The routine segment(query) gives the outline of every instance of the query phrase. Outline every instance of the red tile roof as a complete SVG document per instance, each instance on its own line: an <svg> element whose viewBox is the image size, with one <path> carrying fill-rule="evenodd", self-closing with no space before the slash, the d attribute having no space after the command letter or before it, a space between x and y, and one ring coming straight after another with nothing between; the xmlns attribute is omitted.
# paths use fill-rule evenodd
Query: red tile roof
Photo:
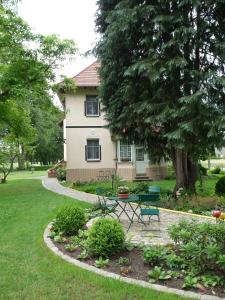
<svg viewBox="0 0 225 300"><path fill-rule="evenodd" d="M90 65L75 76L74 75L73 79L75 82L76 86L81 87L96 87L100 85L100 81L97 69L100 67L100 62L98 61L96 61Z"/></svg>

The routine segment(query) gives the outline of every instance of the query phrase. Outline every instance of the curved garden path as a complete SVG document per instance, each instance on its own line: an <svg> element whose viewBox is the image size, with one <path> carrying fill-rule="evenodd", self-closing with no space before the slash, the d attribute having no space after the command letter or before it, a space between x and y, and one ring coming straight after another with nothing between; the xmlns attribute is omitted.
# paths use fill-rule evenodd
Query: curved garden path
<svg viewBox="0 0 225 300"><path fill-rule="evenodd" d="M196 215L192 214L164 209L160 209L160 220L159 224L156 220L152 220L147 226L144 226L138 222L134 222L127 234L128 237L133 243L138 244L142 243L147 244L166 244L172 242L169 237L167 229L172 223L177 223L181 220L195 220L198 222L202 222L206 221L215 222L213 218L209 217ZM98 201L98 197L96 195L83 192L64 187L60 184L56 178L50 178L44 177L42 181L43 186L47 189L59 194L73 198L82 201L94 204ZM122 224L123 224L124 228L128 228L129 224L127 217L123 214L120 219Z"/></svg>

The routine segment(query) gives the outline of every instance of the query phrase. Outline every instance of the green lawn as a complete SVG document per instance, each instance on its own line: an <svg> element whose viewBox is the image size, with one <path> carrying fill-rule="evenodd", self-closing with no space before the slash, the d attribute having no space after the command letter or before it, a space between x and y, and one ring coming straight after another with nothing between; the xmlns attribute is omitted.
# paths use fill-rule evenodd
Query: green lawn
<svg viewBox="0 0 225 300"><path fill-rule="evenodd" d="M33 171L33 172L25 170L26 171L14 171L10 173L7 179L7 180L16 179L22 179L33 178L47 175L47 171Z"/></svg>
<svg viewBox="0 0 225 300"><path fill-rule="evenodd" d="M159 299L163 300L182 299L181 296L172 295L158 292L98 276L69 264L53 254L45 245L43 241L43 232L47 224L54 218L57 208L61 205L75 201L66 197L60 196L46 190L42 187L39 180L10 180L8 183L0 185L0 239L1 243L0 252L0 299L24 299L44 299L48 300L53 299L90 300L97 299L111 300L128 299ZM80 202L75 203L81 207L87 207L87 204Z"/></svg>

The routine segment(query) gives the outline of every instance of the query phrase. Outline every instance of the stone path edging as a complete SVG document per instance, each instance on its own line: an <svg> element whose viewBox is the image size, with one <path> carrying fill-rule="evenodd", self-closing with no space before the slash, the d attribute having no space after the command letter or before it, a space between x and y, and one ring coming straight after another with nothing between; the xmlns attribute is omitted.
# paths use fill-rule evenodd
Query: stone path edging
<svg viewBox="0 0 225 300"><path fill-rule="evenodd" d="M192 292L185 291L173 288L166 287L161 285L153 284L147 282L142 280L139 280L131 278L124 277L114 273L103 270L87 264L78 260L67 255L62 252L57 248L49 237L51 223L50 223L45 230L43 235L44 241L47 246L50 250L54 252L54 254L60 257L66 261L76 266L86 270L89 271L93 272L99 275L113 279L116 279L129 284L134 284L143 287L152 289L161 292L171 293L174 294L190 298L193 298L203 300L218 300L225 299L225 298L221 298L216 296L206 295L202 295Z"/></svg>

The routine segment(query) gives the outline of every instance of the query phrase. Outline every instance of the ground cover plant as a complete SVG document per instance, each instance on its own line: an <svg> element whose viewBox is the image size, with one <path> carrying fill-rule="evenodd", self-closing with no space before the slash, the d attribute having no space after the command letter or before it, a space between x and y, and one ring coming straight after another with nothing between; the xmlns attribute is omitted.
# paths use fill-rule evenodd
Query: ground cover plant
<svg viewBox="0 0 225 300"><path fill-rule="evenodd" d="M52 253L45 245L43 241L43 232L48 223L56 216L59 207L74 203L81 208L86 208L90 205L78 201L72 200L67 197L53 193L43 188L39 180L10 180L4 185L0 185L0 234L1 238L0 259L1 268L0 269L0 299L30 299L34 300L39 299L47 300L56 299L62 300L66 299L89 300L117 299L122 300L126 298L130 300L141 299L179 300L180 296L163 293L127 284L99 276L76 267L67 263Z"/></svg>
<svg viewBox="0 0 225 300"><path fill-rule="evenodd" d="M126 247L129 242L125 242L123 230L117 220L105 218L106 219L97 219L89 229L80 230L78 234L74 236L66 236L62 234L60 240L53 240L57 246L62 252L66 253L75 258L84 261L88 264L114 272L124 276L161 284L182 289L191 289L201 293L225 296L225 222L211 223L206 222L202 223L182 221L178 224L171 225L168 230L172 243L167 245L136 245L132 247ZM52 231L55 230L53 225L50 236L52 239Z"/></svg>

